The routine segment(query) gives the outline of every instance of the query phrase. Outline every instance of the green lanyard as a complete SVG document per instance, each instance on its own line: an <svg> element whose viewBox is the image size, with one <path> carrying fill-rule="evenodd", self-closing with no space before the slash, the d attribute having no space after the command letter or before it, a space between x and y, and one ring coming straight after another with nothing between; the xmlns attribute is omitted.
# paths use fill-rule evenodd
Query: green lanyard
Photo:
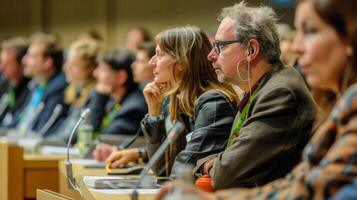
<svg viewBox="0 0 357 200"><path fill-rule="evenodd" d="M8 90L8 105L10 109L13 109L15 105L16 99L15 94L15 90L13 86L11 85L9 85Z"/></svg>
<svg viewBox="0 0 357 200"><path fill-rule="evenodd" d="M252 100L254 97L257 90L255 90L253 94L250 96L249 100L241 113L236 123L235 124L234 128L229 137L227 145L225 149L226 149L230 148L233 142L233 139L238 136L241 129L243 125L243 124L246 120L248 115L248 111Z"/></svg>
<svg viewBox="0 0 357 200"><path fill-rule="evenodd" d="M105 116L102 121L102 122L100 129L101 134L112 122L114 118L117 111L121 108L121 104L120 103L116 103L113 107Z"/></svg>

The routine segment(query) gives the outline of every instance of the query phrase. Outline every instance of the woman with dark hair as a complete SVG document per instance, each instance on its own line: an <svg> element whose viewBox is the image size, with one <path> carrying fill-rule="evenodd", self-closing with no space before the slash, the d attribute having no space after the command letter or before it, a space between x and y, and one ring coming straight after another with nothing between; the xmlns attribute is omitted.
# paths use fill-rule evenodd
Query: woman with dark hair
<svg viewBox="0 0 357 200"><path fill-rule="evenodd" d="M147 108L142 93L138 88L136 83L134 82L132 72L130 66L134 59L134 55L127 51L111 51L106 53L100 61L98 66L93 72L96 79L95 91L89 107L92 110L86 123L93 126L94 131L100 134L109 135L133 135L139 127L140 121L147 112Z"/></svg>
<svg viewBox="0 0 357 200"><path fill-rule="evenodd" d="M313 137L306 147L304 152L303 161L289 174L284 178L272 182L262 187L251 189L235 189L222 191L211 194L205 193L186 186L186 193L196 193L200 199L227 199L231 200L242 199L327 199L333 196L345 185L353 182L357 175L357 83L357 64L356 60L357 48L357 14L355 10L357 6L357 0L301 0L297 6L295 24L298 31L292 48L299 54L299 63L305 76L320 107L317 124L318 128ZM158 199L162 198L169 190L175 188L175 183L164 187L159 194Z"/></svg>
<svg viewBox="0 0 357 200"><path fill-rule="evenodd" d="M143 89L147 83L152 81L154 77L153 73L153 69L151 65L149 63L150 59L155 53L155 43L153 42L144 42L139 45L135 60L131 65L132 73L134 82L137 83L140 90L144 90ZM97 145L93 152L93 156L95 160L101 161L105 161L112 152L117 150L119 148L116 146L103 143L98 145Z"/></svg>
<svg viewBox="0 0 357 200"><path fill-rule="evenodd" d="M237 101L235 93L230 86L223 84L219 82L211 63L206 58L212 47L205 33L196 27L181 27L167 30L160 33L156 36L156 54L152 57L150 62L154 69L154 81L147 84L144 90L144 94L148 108L148 113L142 121L142 129L148 146L147 151L142 152L137 149L132 149L115 152L106 160L113 167L132 161L136 161L140 157L151 157L166 137L166 133L170 126L177 121L183 122L186 126L186 135L182 134L169 148L164 158L151 169L158 175L164 175L174 177L177 173L177 169L184 164L195 165L197 160L204 157L221 151L225 148L236 112L236 105Z"/></svg>

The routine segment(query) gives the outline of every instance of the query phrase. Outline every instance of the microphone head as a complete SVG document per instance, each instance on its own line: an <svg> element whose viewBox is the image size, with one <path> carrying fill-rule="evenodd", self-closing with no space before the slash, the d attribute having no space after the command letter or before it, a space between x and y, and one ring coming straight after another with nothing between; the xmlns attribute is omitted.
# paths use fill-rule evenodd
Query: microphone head
<svg viewBox="0 0 357 200"><path fill-rule="evenodd" d="M36 111L38 112L42 112L43 108L44 110L45 104L44 102L39 102L41 103L37 106Z"/></svg>
<svg viewBox="0 0 357 200"><path fill-rule="evenodd" d="M54 109L53 113L58 113L62 111L63 107L61 104L57 104Z"/></svg>
<svg viewBox="0 0 357 200"><path fill-rule="evenodd" d="M90 112L90 108L87 108L82 112L81 117L82 118L84 119L87 118Z"/></svg>

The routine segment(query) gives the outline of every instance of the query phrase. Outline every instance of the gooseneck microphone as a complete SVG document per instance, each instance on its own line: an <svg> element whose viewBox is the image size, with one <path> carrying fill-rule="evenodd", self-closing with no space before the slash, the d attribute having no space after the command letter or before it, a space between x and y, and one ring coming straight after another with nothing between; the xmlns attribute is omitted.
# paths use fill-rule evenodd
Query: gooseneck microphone
<svg viewBox="0 0 357 200"><path fill-rule="evenodd" d="M43 136L54 124L62 112L63 108L64 107L60 104L57 104L53 110L53 111L50 117L47 121L38 132L38 135Z"/></svg>
<svg viewBox="0 0 357 200"><path fill-rule="evenodd" d="M139 178L136 184L132 193L131 198L133 200L138 200L138 195L139 197L137 190L141 185L144 178L147 174L148 172L153 166L159 160L166 150L171 143L177 139L179 135L183 133L185 129L185 125L181 122L177 121L173 126L169 132L168 131L167 137L154 154L150 159L139 175Z"/></svg>
<svg viewBox="0 0 357 200"><path fill-rule="evenodd" d="M81 194L81 192L79 188L76 184L73 175L72 163L70 162L69 151L70 153L70 148L73 136L74 136L78 128L82 121L84 121L88 116L90 112L90 108L86 108L82 113L80 117L73 128L70 135L67 145L67 157L66 166L67 178L68 182L72 188L73 188Z"/></svg>
<svg viewBox="0 0 357 200"><path fill-rule="evenodd" d="M27 132L32 130L37 116L44 110L45 106L44 102L40 102L40 104L34 109L33 113L29 113L29 112L27 109L26 115L31 115L31 117L23 117L19 123L17 128L19 133L23 136L25 137L27 134Z"/></svg>

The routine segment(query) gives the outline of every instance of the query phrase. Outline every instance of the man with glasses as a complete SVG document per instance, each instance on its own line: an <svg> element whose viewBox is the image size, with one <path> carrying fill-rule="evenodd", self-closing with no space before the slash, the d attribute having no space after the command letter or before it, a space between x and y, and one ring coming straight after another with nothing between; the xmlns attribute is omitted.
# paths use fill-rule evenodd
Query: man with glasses
<svg viewBox="0 0 357 200"><path fill-rule="evenodd" d="M302 150L310 137L315 114L315 106L308 89L301 76L292 67L284 67L279 59L280 53L278 35L276 31L276 15L272 9L266 6L256 7L249 7L243 1L231 7L224 8L220 15L221 23L216 33L212 51L207 58L212 61L219 80L222 82L237 86L244 91L244 96L238 106L239 110L232 128L230 136L225 151L199 160L195 169L196 174L206 174L212 176L213 186L217 189L240 187L251 187L260 186L285 175L297 164L301 157Z"/></svg>

